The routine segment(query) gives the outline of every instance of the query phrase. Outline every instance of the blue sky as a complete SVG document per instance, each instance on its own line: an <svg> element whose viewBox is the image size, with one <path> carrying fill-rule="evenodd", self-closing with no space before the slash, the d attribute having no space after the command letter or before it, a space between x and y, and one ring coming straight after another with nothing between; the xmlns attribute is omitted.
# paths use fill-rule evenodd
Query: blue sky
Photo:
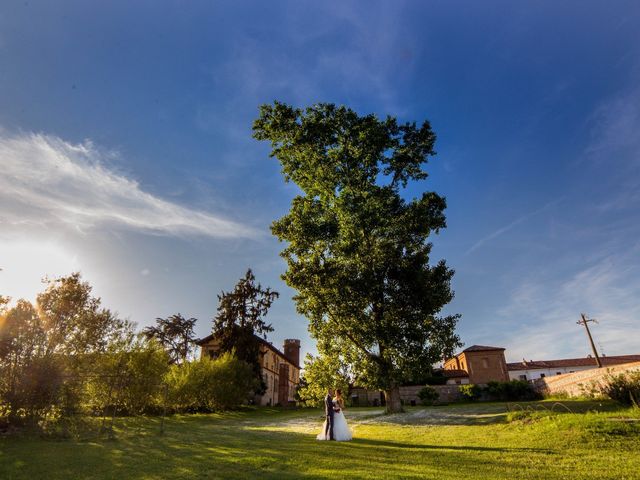
<svg viewBox="0 0 640 480"><path fill-rule="evenodd" d="M427 166L430 176L426 184L414 186L408 196L426 187L447 196L448 229L435 238L434 259L445 258L457 272L453 284L457 296L446 311L463 314L458 330L465 343L504 346L508 360L556 358L589 354L585 332L575 323L583 311L601 321L592 328L597 345L608 355L640 352L640 50L640 5L636 2L240 2L50 2L6 0L0 7L0 266L0 293L33 299L41 278L80 270L108 306L143 326L175 312L198 318L198 335L208 334L220 290L230 288L249 266L261 282L282 292L270 315L276 345L289 336L303 339L303 351L314 351L304 319L296 315L289 290L278 277L286 266L277 254L282 247L269 233L268 225L286 212L296 187L283 183L277 162L268 158L268 147L251 139L251 125L260 104L278 100L302 106L318 102L344 103L361 113L391 114L403 121L430 120L438 136L437 155Z"/></svg>

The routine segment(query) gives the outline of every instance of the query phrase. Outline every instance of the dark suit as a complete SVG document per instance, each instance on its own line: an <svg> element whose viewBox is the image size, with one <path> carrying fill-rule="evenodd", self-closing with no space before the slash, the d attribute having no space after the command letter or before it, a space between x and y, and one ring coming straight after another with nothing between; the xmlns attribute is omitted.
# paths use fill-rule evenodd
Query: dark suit
<svg viewBox="0 0 640 480"><path fill-rule="evenodd" d="M325 439L328 433L330 440L334 440L333 426L334 422L334 415L335 411L331 395L327 394L325 398L325 414L326 418Z"/></svg>

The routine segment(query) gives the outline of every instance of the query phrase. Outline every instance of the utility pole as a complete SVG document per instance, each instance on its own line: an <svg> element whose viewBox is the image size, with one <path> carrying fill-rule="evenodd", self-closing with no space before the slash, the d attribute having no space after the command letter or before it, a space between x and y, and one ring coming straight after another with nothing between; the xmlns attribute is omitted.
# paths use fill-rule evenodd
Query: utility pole
<svg viewBox="0 0 640 480"><path fill-rule="evenodd" d="M599 323L594 319L588 319L584 313L581 313L581 320L576 323L585 327L591 346L593 352L598 366L598 368L602 368L602 363L598 354L591 334L589 329L588 322Z"/></svg>

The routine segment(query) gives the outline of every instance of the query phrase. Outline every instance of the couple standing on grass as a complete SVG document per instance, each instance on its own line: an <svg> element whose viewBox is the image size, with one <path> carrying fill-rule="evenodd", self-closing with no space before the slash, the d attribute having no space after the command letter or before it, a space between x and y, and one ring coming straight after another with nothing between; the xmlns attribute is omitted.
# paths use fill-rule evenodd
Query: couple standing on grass
<svg viewBox="0 0 640 480"><path fill-rule="evenodd" d="M322 430L317 436L317 440L324 440L347 441L352 440L352 433L347 423L343 413L345 403L340 389L336 389L334 398L333 393L333 389L329 388L324 401L325 407L325 421L323 425Z"/></svg>

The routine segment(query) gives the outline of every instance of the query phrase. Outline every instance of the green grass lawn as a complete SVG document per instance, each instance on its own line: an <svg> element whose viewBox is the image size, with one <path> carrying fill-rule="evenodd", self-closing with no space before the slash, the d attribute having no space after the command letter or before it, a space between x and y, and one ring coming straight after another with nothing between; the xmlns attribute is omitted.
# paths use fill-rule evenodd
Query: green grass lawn
<svg viewBox="0 0 640 480"><path fill-rule="evenodd" d="M320 410L279 411L275 409L249 410L224 414L176 416L167 418L165 435L159 435L159 418L116 419L116 439L98 439L94 431L85 433L81 440L40 438L28 435L0 437L0 479L80 479L225 478L329 478L543 479L640 479L640 414L633 410L622 410L607 402L562 401L574 414L559 406L554 409L566 413L549 413L552 402L521 403L516 409L526 409L525 413L508 414L505 403L472 404L408 409L404 414L384 416L380 409L351 409L345 412L356 434L352 443L316 442L315 436L322 422Z"/></svg>

